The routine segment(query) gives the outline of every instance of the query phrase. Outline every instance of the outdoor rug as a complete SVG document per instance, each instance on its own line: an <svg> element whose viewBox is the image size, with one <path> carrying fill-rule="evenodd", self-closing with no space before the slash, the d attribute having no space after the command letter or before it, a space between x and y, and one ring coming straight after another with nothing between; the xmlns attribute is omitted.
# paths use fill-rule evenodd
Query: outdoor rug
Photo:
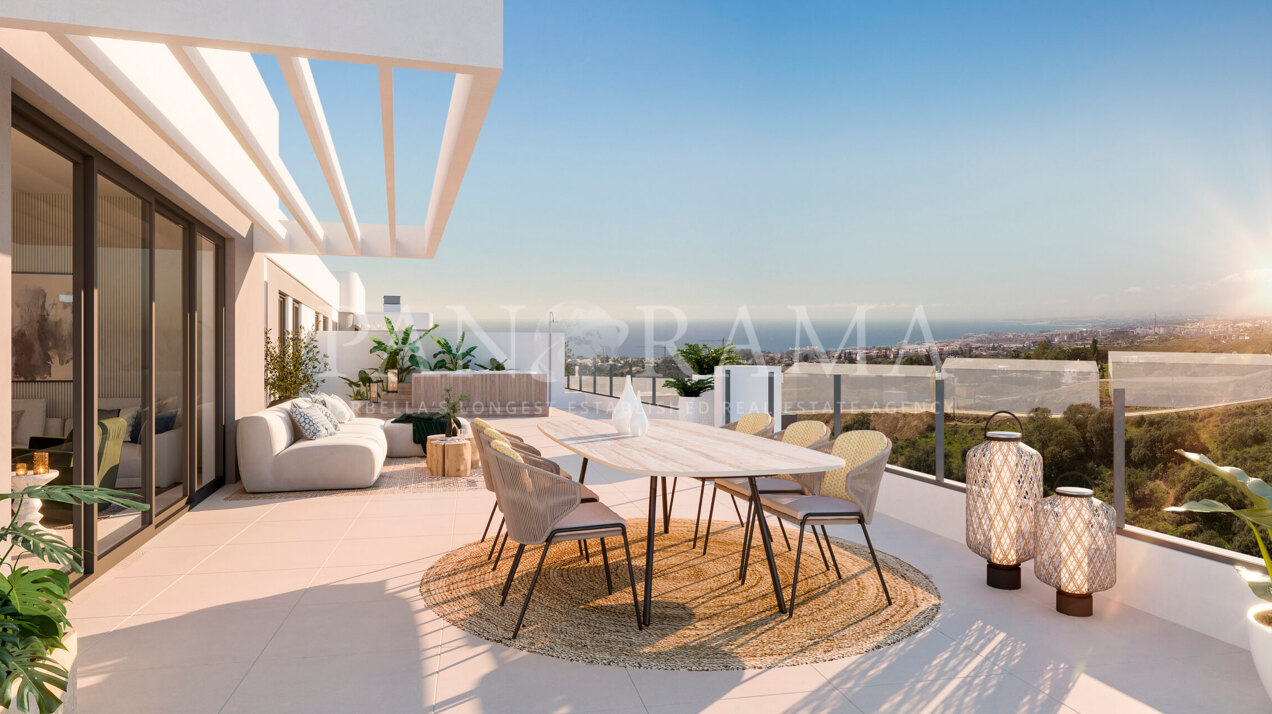
<svg viewBox="0 0 1272 714"><path fill-rule="evenodd" d="M805 538L797 607L791 620L778 613L758 536L746 584L736 581L743 534L738 524L714 523L708 555L692 547L694 522L674 518L669 534L656 533L652 625L638 632L621 538L606 539L615 593L607 595L599 542L590 540L590 563L584 561L574 541L552 545L517 640L509 639L540 556L542 546L527 546L505 606L499 607L500 593L513 559L510 542L496 573L487 559L491 541L468 544L442 557L423 576L420 590L427 604L448 622L469 633L516 649L578 662L667 670L728 670L789 666L839 659L894 644L922 630L935 618L941 603L938 589L926 575L899 558L877 551L894 604L888 606L866 547L832 537L843 580L825 568L810 529ZM643 605L644 519L628 521L637 589ZM774 531L778 566L788 600L795 556Z"/></svg>
<svg viewBox="0 0 1272 714"><path fill-rule="evenodd" d="M434 477L429 473L425 458L421 457L387 458L376 484L366 488L339 490L295 491L266 493L247 493L241 486L226 496L226 500L258 500L289 499L332 496L403 493L418 493L442 491L469 491L485 489L481 469L475 466L468 477Z"/></svg>

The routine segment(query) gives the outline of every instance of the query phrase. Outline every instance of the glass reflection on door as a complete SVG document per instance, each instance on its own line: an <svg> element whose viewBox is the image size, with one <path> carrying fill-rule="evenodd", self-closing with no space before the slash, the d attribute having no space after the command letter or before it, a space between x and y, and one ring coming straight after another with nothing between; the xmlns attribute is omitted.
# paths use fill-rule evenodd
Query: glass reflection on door
<svg viewBox="0 0 1272 714"><path fill-rule="evenodd" d="M170 431L178 415L166 404L162 414L153 413L147 388L150 366L145 346L149 344L150 288L150 204L105 176L99 175L97 186L96 276L97 358L97 440L93 472L77 475L82 482L132 492L150 502L145 476L154 432ZM97 553L102 555L144 526L143 516L139 511L106 505L97 507Z"/></svg>
<svg viewBox="0 0 1272 714"><path fill-rule="evenodd" d="M188 412L185 408L186 371L185 366L186 283L184 277L187 232L185 226L161 214L156 214L155 224L154 275L155 296L154 307L154 383L155 419L154 483L156 512L160 513L183 502L188 493L186 474L188 465L185 436L193 431L186 426Z"/></svg>
<svg viewBox="0 0 1272 714"><path fill-rule="evenodd" d="M197 249L195 269L196 295L195 335L197 415L198 419L195 484L196 489L217 479L221 468L220 460L222 437L220 401L218 386L220 382L220 319L217 284L220 248L214 240L200 234L196 242Z"/></svg>

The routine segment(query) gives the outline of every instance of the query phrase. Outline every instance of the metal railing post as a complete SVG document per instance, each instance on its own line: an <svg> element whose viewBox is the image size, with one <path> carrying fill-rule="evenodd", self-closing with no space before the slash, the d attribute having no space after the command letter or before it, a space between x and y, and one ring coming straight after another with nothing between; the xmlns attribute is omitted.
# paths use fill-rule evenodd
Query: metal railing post
<svg viewBox="0 0 1272 714"><path fill-rule="evenodd" d="M650 370L652 375L651 382L651 390L650 405L657 405L657 378L656 367Z"/></svg>
<svg viewBox="0 0 1272 714"><path fill-rule="evenodd" d="M593 377L592 394L598 394L597 388L598 370L598 364L594 356L592 365L593 367Z"/></svg>
<svg viewBox="0 0 1272 714"><path fill-rule="evenodd" d="M723 387L723 402L722 406L723 414L723 423L728 424L732 422L730 413L731 401L731 371L727 367L723 371L724 384Z"/></svg>
<svg viewBox="0 0 1272 714"><path fill-rule="evenodd" d="M611 397L614 396L614 364L611 362L609 365L609 394Z"/></svg>
<svg viewBox="0 0 1272 714"><path fill-rule="evenodd" d="M934 410L935 444L935 478L939 484L945 480L945 469L944 465L945 455L945 429L944 425L945 401L945 387L943 379L938 378L934 380L935 396Z"/></svg>
<svg viewBox="0 0 1272 714"><path fill-rule="evenodd" d="M1113 494L1117 528L1125 527L1125 489L1126 485L1125 470L1126 429L1125 422L1125 388L1116 388L1112 390L1113 404Z"/></svg>
<svg viewBox="0 0 1272 714"><path fill-rule="evenodd" d="M842 433L842 412L841 403L842 375L836 373L833 377L833 415L832 436L836 436Z"/></svg>

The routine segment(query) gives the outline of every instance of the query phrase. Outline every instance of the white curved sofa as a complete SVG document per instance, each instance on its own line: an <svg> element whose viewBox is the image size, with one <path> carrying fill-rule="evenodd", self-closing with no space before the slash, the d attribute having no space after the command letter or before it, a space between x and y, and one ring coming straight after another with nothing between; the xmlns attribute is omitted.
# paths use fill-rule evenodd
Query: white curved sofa
<svg viewBox="0 0 1272 714"><path fill-rule="evenodd" d="M365 488L374 484L389 453L384 420L360 416L342 424L337 434L316 440L306 439L291 421L289 401L239 419L237 423L237 452L240 472L245 490L252 493L265 492Z"/></svg>

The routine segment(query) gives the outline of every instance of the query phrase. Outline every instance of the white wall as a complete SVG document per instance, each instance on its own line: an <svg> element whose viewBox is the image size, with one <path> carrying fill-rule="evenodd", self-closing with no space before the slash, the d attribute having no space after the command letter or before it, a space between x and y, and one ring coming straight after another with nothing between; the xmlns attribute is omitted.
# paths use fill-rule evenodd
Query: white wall
<svg viewBox="0 0 1272 714"><path fill-rule="evenodd" d="M341 283L338 277L332 273L318 256L273 253L269 253L268 258L333 308L338 305L341 297Z"/></svg>
<svg viewBox="0 0 1272 714"><path fill-rule="evenodd" d="M366 313L366 294L365 287L358 273L351 271L334 271L333 274L339 284L339 299L336 304L339 312L350 312L360 315Z"/></svg>
<svg viewBox="0 0 1272 714"><path fill-rule="evenodd" d="M1247 609L1258 602L1231 566L1221 562L1119 534L1117 541L1117 584L1110 590L1094 596L1117 601L1246 649L1248 642L1243 616ZM878 512L960 543L965 543L965 494L961 491L889 472L885 477L877 506ZM1033 577L1031 562L1023 566L1023 578ZM1262 565L1250 558L1252 568ZM1158 535L1164 540L1179 540Z"/></svg>

